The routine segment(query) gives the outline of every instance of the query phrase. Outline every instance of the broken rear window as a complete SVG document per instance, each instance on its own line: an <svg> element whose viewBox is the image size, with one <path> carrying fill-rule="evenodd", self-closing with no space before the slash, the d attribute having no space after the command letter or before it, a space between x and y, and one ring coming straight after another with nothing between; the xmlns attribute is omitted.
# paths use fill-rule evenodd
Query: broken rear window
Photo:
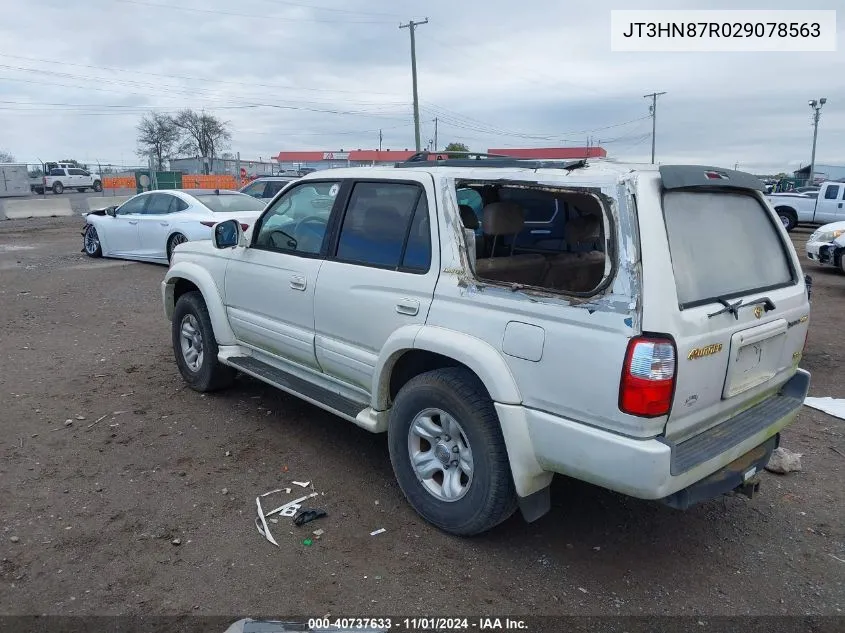
<svg viewBox="0 0 845 633"><path fill-rule="evenodd" d="M606 251L606 217L603 206L594 192L583 189L553 189L513 183L457 182L456 186L459 202L471 207L478 217L480 226L475 232L475 275L482 280L529 286L569 294L590 294L600 286L611 268Z"/></svg>

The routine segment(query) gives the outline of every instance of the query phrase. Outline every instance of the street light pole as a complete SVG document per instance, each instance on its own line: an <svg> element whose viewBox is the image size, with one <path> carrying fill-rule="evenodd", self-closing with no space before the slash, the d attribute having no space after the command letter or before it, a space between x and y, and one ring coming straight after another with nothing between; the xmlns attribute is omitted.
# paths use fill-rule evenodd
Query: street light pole
<svg viewBox="0 0 845 633"><path fill-rule="evenodd" d="M411 20L408 24L400 25L399 29L408 28L410 32L412 71L413 95L413 104L415 131L415 143L416 151L419 152L421 148L420 137L419 104L418 96L415 41L415 30L417 26L429 23L427 17L424 21L418 22Z"/></svg>
<svg viewBox="0 0 845 633"><path fill-rule="evenodd" d="M811 159L807 185L812 185L814 181L814 173L818 126L821 108L826 102L826 98L823 97L817 100L814 99L809 101L809 105L813 111L813 122L814 128L812 148Z"/></svg>

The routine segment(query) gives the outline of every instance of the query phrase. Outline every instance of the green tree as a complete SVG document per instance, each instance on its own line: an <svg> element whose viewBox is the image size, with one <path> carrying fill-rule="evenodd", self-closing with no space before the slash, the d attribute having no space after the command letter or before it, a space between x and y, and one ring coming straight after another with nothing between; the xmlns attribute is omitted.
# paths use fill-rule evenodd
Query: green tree
<svg viewBox="0 0 845 633"><path fill-rule="evenodd" d="M444 151L448 153L449 152L463 152L464 154L448 154L448 158L465 158L465 153L470 151L468 147L463 143L455 142L451 142L445 147Z"/></svg>
<svg viewBox="0 0 845 633"><path fill-rule="evenodd" d="M0 163L15 163L15 157L10 153L4 150L0 150Z"/></svg>

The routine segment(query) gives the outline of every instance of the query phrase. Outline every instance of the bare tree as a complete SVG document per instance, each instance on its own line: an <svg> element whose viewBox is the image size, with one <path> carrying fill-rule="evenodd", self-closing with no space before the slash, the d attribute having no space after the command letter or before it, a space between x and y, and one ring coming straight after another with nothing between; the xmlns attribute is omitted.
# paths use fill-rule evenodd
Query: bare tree
<svg viewBox="0 0 845 633"><path fill-rule="evenodd" d="M151 112L143 117L137 127L138 133L138 144L137 155L142 156L152 156L155 162L155 168L159 170L163 169L165 161L173 157L177 150L177 146L180 140L181 132L174 120L170 115L155 112Z"/></svg>
<svg viewBox="0 0 845 633"><path fill-rule="evenodd" d="M189 109L181 110L175 117L173 122L182 132L182 144L180 151L189 152L208 160L205 167L206 173L220 150L226 149L231 138L230 123L219 119L213 115L202 112L196 112Z"/></svg>
<svg viewBox="0 0 845 633"><path fill-rule="evenodd" d="M0 150L0 163L15 163L15 157L10 153L8 151Z"/></svg>

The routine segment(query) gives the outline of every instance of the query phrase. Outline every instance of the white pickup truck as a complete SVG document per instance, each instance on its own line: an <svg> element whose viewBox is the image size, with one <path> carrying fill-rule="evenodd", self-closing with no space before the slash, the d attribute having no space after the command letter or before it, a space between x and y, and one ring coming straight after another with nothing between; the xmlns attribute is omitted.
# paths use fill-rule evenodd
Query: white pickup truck
<svg viewBox="0 0 845 633"><path fill-rule="evenodd" d="M819 225L837 221L845 220L845 183L839 182L824 182L818 192L806 193L783 193L771 194L766 197L774 208L787 231L791 231L799 223L815 224Z"/></svg>
<svg viewBox="0 0 845 633"><path fill-rule="evenodd" d="M56 194L61 194L66 189L76 189L81 192L89 188L97 192L102 191L102 181L100 175L91 173L84 169L72 167L55 167L50 169L43 178L43 190L51 190Z"/></svg>

